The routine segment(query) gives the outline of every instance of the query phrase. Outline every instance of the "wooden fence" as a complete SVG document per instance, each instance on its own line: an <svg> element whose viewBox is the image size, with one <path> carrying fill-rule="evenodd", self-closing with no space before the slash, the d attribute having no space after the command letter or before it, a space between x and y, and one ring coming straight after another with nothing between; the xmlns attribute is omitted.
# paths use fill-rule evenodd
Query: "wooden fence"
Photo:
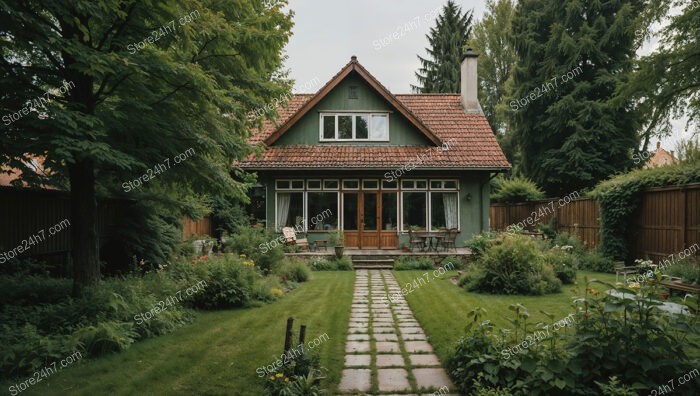
<svg viewBox="0 0 700 396"><path fill-rule="evenodd" d="M204 217L199 220L194 220L186 216L183 219L183 241L188 239L193 236L198 235L206 235L213 236L213 225L210 217Z"/></svg>
<svg viewBox="0 0 700 396"><path fill-rule="evenodd" d="M641 202L633 217L630 236L630 246L633 257L657 260L676 254L700 242L700 184L649 189L642 193ZM592 247L600 245L600 209L597 201L588 198L569 200L556 198L550 200L513 204L492 204L490 208L490 222L492 230L503 230L512 225L521 225L526 229L532 230L538 225L552 223L558 231L565 231L578 235L585 244Z"/></svg>
<svg viewBox="0 0 700 396"><path fill-rule="evenodd" d="M69 192L53 190L34 190L9 187L0 187L0 253L15 250L11 253L12 257L21 250L24 251L17 256L40 256L48 259L52 258L65 262L71 250L71 230L70 223L71 215ZM97 227L101 246L105 245L116 237L116 227L119 221L127 215L131 201L107 199L98 201L98 220Z"/></svg>

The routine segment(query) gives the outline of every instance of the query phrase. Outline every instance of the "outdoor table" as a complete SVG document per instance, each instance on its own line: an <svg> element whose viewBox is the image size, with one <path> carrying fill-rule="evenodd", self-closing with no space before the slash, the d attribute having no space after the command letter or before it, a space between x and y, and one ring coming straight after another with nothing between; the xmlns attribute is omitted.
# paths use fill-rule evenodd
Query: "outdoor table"
<svg viewBox="0 0 700 396"><path fill-rule="evenodd" d="M424 251L428 251L432 250L437 252L438 250L440 239L444 239L446 236L445 232L441 231L431 232L426 231L424 232L416 232L414 233L416 237L421 238L424 242L425 247L420 250ZM435 242L435 246L433 246L433 239Z"/></svg>

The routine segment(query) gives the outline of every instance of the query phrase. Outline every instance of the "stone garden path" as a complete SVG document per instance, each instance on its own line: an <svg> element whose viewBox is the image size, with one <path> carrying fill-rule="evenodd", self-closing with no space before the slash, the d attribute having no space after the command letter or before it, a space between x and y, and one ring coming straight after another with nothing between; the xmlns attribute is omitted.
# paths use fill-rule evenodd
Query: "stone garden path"
<svg viewBox="0 0 700 396"><path fill-rule="evenodd" d="M356 280L346 348L345 365L339 387L340 392L355 394L359 392L376 395L395 394L447 395L454 387L433 351L420 325L414 317L401 292L400 288L391 271L365 270L357 270Z"/></svg>

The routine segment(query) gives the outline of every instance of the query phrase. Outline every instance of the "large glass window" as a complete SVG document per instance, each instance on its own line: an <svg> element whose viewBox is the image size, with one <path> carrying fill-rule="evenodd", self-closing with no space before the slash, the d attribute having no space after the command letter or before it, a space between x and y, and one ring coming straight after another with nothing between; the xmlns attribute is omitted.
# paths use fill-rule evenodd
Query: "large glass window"
<svg viewBox="0 0 700 396"><path fill-rule="evenodd" d="M303 192L289 192L287 193L277 193L276 206L276 225L278 229L285 227L294 227L300 231L304 230L304 196Z"/></svg>
<svg viewBox="0 0 700 396"><path fill-rule="evenodd" d="M370 113L358 114L321 114L321 131L320 135L322 141L348 140L381 141L389 141L389 118L388 114L374 114Z"/></svg>
<svg viewBox="0 0 700 396"><path fill-rule="evenodd" d="M336 230L338 227L338 216L337 212L338 204L338 192L308 192L308 200L307 221L308 229L315 231Z"/></svg>
<svg viewBox="0 0 700 396"><path fill-rule="evenodd" d="M398 221L397 210L397 195L396 191L391 193L382 193L382 222L384 230L396 230Z"/></svg>
<svg viewBox="0 0 700 396"><path fill-rule="evenodd" d="M402 230L408 230L410 226L415 228L425 230L427 225L427 193L423 192L403 192L403 221Z"/></svg>
<svg viewBox="0 0 700 396"><path fill-rule="evenodd" d="M431 192L431 230L458 228L458 194L455 192Z"/></svg>
<svg viewBox="0 0 700 396"><path fill-rule="evenodd" d="M377 203L378 194L374 193L363 193L363 210L364 214L363 223L363 229L369 231L371 230L374 231L378 230L377 225Z"/></svg>
<svg viewBox="0 0 700 396"><path fill-rule="evenodd" d="M343 229L346 230L354 231L358 230L358 193L343 193Z"/></svg>

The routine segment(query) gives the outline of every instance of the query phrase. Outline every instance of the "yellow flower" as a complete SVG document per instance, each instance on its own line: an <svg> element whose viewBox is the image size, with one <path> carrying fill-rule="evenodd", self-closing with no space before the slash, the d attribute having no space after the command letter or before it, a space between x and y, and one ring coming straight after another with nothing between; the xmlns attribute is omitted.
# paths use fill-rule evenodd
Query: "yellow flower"
<svg viewBox="0 0 700 396"><path fill-rule="evenodd" d="M285 378L285 380L283 381L288 382L289 380L289 378Z"/></svg>
<svg viewBox="0 0 700 396"><path fill-rule="evenodd" d="M273 380L274 382L275 378L274 376L270 376L269 378L272 382Z"/></svg>
<svg viewBox="0 0 700 396"><path fill-rule="evenodd" d="M277 372L276 377L280 378L284 376L283 375L282 373L278 373Z"/></svg>
<svg viewBox="0 0 700 396"><path fill-rule="evenodd" d="M240 258L244 258L247 256L244 254L240 254L239 256Z"/></svg>
<svg viewBox="0 0 700 396"><path fill-rule="evenodd" d="M638 289L640 288L640 284L637 282L633 282L629 284L630 289L631 288Z"/></svg>

